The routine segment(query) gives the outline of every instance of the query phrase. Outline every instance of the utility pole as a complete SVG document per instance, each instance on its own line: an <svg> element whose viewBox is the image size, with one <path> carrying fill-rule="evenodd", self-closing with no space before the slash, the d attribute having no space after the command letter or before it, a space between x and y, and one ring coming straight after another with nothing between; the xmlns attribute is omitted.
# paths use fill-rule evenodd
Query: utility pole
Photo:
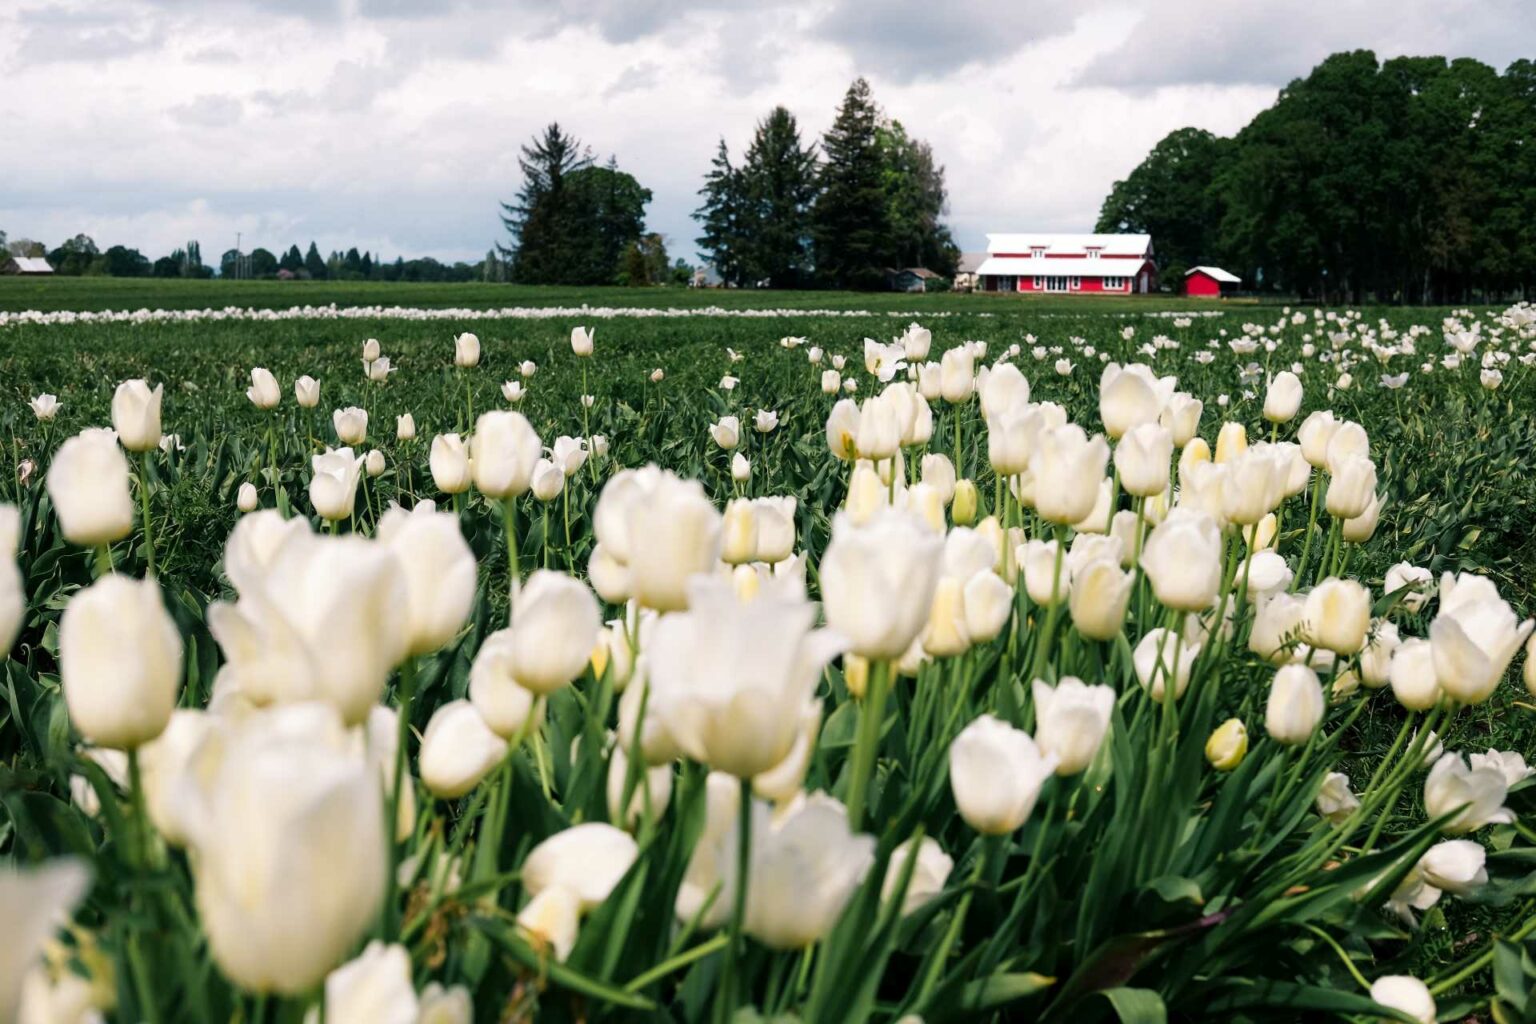
<svg viewBox="0 0 1536 1024"><path fill-rule="evenodd" d="M236 279L241 279L243 275L243 256L241 248L241 241L244 233L237 231L237 238L235 268L235 273Z"/></svg>

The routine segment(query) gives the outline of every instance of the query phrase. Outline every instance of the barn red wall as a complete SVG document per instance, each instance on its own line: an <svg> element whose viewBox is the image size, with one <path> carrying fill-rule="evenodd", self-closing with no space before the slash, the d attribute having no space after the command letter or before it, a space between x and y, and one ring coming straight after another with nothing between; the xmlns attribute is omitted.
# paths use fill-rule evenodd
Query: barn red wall
<svg viewBox="0 0 1536 1024"><path fill-rule="evenodd" d="M1185 293L1190 296L1203 297L1219 297L1221 293L1220 283L1204 273L1196 273L1187 277L1185 283Z"/></svg>

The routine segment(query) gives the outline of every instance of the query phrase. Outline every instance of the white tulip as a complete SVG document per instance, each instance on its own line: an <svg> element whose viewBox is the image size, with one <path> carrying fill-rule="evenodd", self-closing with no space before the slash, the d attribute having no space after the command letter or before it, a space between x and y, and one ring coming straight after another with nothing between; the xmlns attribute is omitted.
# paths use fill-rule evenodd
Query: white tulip
<svg viewBox="0 0 1536 1024"><path fill-rule="evenodd" d="M874 862L875 838L850 832L845 807L835 800L819 792L799 802L770 826L764 805L754 803L754 823L745 926L747 933L773 950L804 949L828 935ZM734 831L724 840L730 850L735 851L738 841Z"/></svg>
<svg viewBox="0 0 1536 1024"><path fill-rule="evenodd" d="M1134 649L1132 659L1134 671L1140 683L1154 701L1161 703L1165 700L1169 675L1173 677L1173 697L1175 701L1181 698L1187 688L1194 662L1200 651L1200 646L1189 643L1170 630L1159 627L1148 631Z"/></svg>
<svg viewBox="0 0 1536 1024"><path fill-rule="evenodd" d="M540 570L533 573L514 597L508 632L511 638L511 674L519 684L538 695L547 695L567 685L584 672L602 626L600 610L591 591L585 584L562 573Z"/></svg>
<svg viewBox="0 0 1536 1024"><path fill-rule="evenodd" d="M1429 630L1440 689L1463 704L1480 704L1491 696L1516 652L1532 633L1536 621L1529 619L1522 622L1508 603L1500 597L1494 584L1485 577L1464 573L1457 575L1447 573L1442 577L1440 609Z"/></svg>
<svg viewBox="0 0 1536 1024"><path fill-rule="evenodd" d="M1005 835L1016 830L1029 818L1043 785L1057 768L1058 760L1055 755L1043 753L1028 734L989 715L983 715L969 724L951 743L949 753L950 782L958 809L969 826L985 835Z"/></svg>
<svg viewBox="0 0 1536 1024"><path fill-rule="evenodd" d="M534 469L531 484L532 493L537 500L547 503L556 500L564 493L566 480L565 475L557 465L547 459L540 459Z"/></svg>
<svg viewBox="0 0 1536 1024"><path fill-rule="evenodd" d="M1278 374L1271 380L1264 400L1263 411L1264 420L1274 423L1284 423L1293 419L1298 412L1303 398L1303 389L1299 378L1288 369Z"/></svg>
<svg viewBox="0 0 1536 1024"><path fill-rule="evenodd" d="M1139 425L1126 432L1117 445L1114 454L1114 464L1125 492L1135 496L1149 497L1161 493L1167 488L1172 460L1173 436L1170 431L1154 422L1147 422Z"/></svg>
<svg viewBox="0 0 1536 1024"><path fill-rule="evenodd" d="M581 326L577 326L572 329L570 336L570 341L573 353L579 357L590 357L593 353L594 345L595 329Z"/></svg>
<svg viewBox="0 0 1536 1024"><path fill-rule="evenodd" d="M78 593L66 605L59 629L60 676L65 700L73 726L90 742L115 749L134 749L156 738L167 726L181 686L183 647L179 631L163 604L160 589L153 579L140 581L113 573Z"/></svg>
<svg viewBox="0 0 1536 1024"><path fill-rule="evenodd" d="M1033 680L1032 689L1036 713L1036 734L1041 752L1057 759L1056 774L1066 776L1081 773L1091 764L1107 733L1115 701L1115 691L1111 686L1088 686L1075 677L1065 676L1054 687L1039 679Z"/></svg>
<svg viewBox="0 0 1536 1024"><path fill-rule="evenodd" d="M397 440L406 441L414 439L416 435L416 427L414 418L410 412L397 416Z"/></svg>
<svg viewBox="0 0 1536 1024"><path fill-rule="evenodd" d="M246 392L248 399L259 409L268 410L276 407L280 403L281 391L274 375L267 369L258 367L253 369L250 375L251 385Z"/></svg>
<svg viewBox="0 0 1536 1024"><path fill-rule="evenodd" d="M135 516L127 461L109 430L88 430L65 441L55 453L47 473L46 486L66 540L83 547L98 547L123 538L133 530Z"/></svg>
<svg viewBox="0 0 1536 1024"><path fill-rule="evenodd" d="M243 513L250 513L256 511L259 505L259 495L256 486L249 482L243 482L237 492L237 508Z"/></svg>
<svg viewBox="0 0 1536 1024"><path fill-rule="evenodd" d="M1146 537L1141 556L1141 564L1159 601L1167 607L1185 611L1203 611L1213 604L1221 586L1223 545L1219 529L1215 521L1203 513L1180 508L1175 510Z"/></svg>
<svg viewBox="0 0 1536 1024"><path fill-rule="evenodd" d="M423 736L419 753L419 770L422 781L434 795L444 799L453 799L467 794L500 762L507 752L508 742L492 730L476 706L468 700L455 700L441 705L432 715Z"/></svg>
<svg viewBox="0 0 1536 1024"><path fill-rule="evenodd" d="M524 888L534 897L550 887L564 888L576 896L583 912L593 910L604 901L638 858L638 844L628 833L612 825L599 822L587 822L559 831L534 847L522 864L521 878Z"/></svg>
<svg viewBox="0 0 1536 1024"><path fill-rule="evenodd" d="M296 403L303 408L314 408L318 406L320 398L320 383L309 375L305 375L298 378L295 382L294 387Z"/></svg>
<svg viewBox="0 0 1536 1024"><path fill-rule="evenodd" d="M405 947L375 940L356 958L333 971L325 980L323 1013L326 1024L418 1024L419 1003L412 982L410 957ZM320 1015L314 1012L311 1016L317 1022Z"/></svg>
<svg viewBox="0 0 1536 1024"><path fill-rule="evenodd" d="M1420 638L1410 638L1403 641L1393 653L1389 668L1389 679L1394 695L1405 708L1414 711L1425 711L1435 706L1441 695L1431 642Z"/></svg>
<svg viewBox="0 0 1536 1024"><path fill-rule="evenodd" d="M1452 835L1469 833L1489 824L1512 823L1516 815L1503 804L1509 787L1500 768L1486 764L1471 769L1459 754L1446 753L1434 763L1425 782L1424 803L1426 815L1433 820L1457 812L1440 826L1442 831Z"/></svg>
<svg viewBox="0 0 1536 1024"><path fill-rule="evenodd" d="M477 567L473 552L463 537L458 517L449 512L438 512L432 502L422 502L409 512L396 506L386 511L378 523L378 540L396 554L404 573L409 605L409 654L420 655L437 649L448 643L464 625L473 607L477 582Z"/></svg>
<svg viewBox="0 0 1536 1024"><path fill-rule="evenodd" d="M927 620L941 565L943 542L911 515L884 509L860 527L841 512L834 520L832 538L819 567L827 623L849 639L852 650L866 659L895 659L904 654ZM872 593L886 596L882 601L868 600Z"/></svg>
<svg viewBox="0 0 1536 1024"><path fill-rule="evenodd" d="M1309 592L1305 600L1303 634L1306 641L1314 647L1330 650L1338 654L1356 654L1363 648L1370 625L1371 599L1369 590L1354 580L1331 577L1321 582Z"/></svg>
<svg viewBox="0 0 1536 1024"><path fill-rule="evenodd" d="M462 493L468 490L471 480L471 466L469 449L458 434L440 434L433 438L429 456L429 465L434 482L440 491L450 494Z"/></svg>
<svg viewBox="0 0 1536 1024"><path fill-rule="evenodd" d="M903 917L911 915L940 895L953 869L954 861L931 836L924 836L916 849L916 858L902 899L901 912ZM881 893L882 902L888 903L894 896L901 879L913 857L914 840L909 839L894 850L888 863Z"/></svg>
<svg viewBox="0 0 1536 1024"><path fill-rule="evenodd" d="M481 357L481 349L478 337L471 333L466 332L454 338L454 366L461 368L472 368L478 365Z"/></svg>
<svg viewBox="0 0 1536 1024"><path fill-rule="evenodd" d="M735 449L739 443L741 430L739 421L737 417L728 415L722 417L709 427L709 431L712 438L719 447L728 451Z"/></svg>
<svg viewBox="0 0 1536 1024"><path fill-rule="evenodd" d="M330 521L340 521L351 517L354 510L357 487L364 461L363 457L355 455L352 449L343 447L312 456L313 473L309 487L309 495L317 514Z"/></svg>
<svg viewBox="0 0 1536 1024"><path fill-rule="evenodd" d="M1299 745L1307 742L1320 724L1326 709L1323 692L1316 673L1307 666L1294 664L1281 667L1272 681L1266 707L1265 727L1271 738L1284 745Z"/></svg>
<svg viewBox="0 0 1536 1024"><path fill-rule="evenodd" d="M1079 426L1068 424L1064 426L1041 430L1030 463L1030 470L1035 483L1035 507L1041 517L1053 523L1070 524L1079 522L1091 513L1097 501L1109 454L1105 438L1096 435L1090 440ZM1103 525L1109 525L1107 513Z"/></svg>
<svg viewBox="0 0 1536 1024"><path fill-rule="evenodd" d="M84 897L90 888L91 874L88 864L75 858L59 857L33 868L17 870L9 864L0 871L0 908L4 909L6 940L0 947L0 1020L29 1022L17 1015L21 1007L24 982L60 923Z"/></svg>
<svg viewBox="0 0 1536 1024"><path fill-rule="evenodd" d="M1420 1024L1434 1024L1437 1018L1437 1009L1435 1001L1427 986L1420 980L1411 976L1397 975L1378 978L1370 987L1370 998L1380 1005L1407 1015Z"/></svg>
<svg viewBox="0 0 1536 1024"><path fill-rule="evenodd" d="M359 445L365 440L369 416L365 410L355 407L350 407L333 411L333 425L339 440L346 446Z"/></svg>
<svg viewBox="0 0 1536 1024"><path fill-rule="evenodd" d="M470 471L476 488L488 497L506 499L522 495L530 489L534 470L542 454L542 443L526 417L516 411L496 410L479 415L469 446Z"/></svg>
<svg viewBox="0 0 1536 1024"><path fill-rule="evenodd" d="M1069 605L1072 621L1079 633L1092 639L1111 640L1121 632L1135 576L1121 569L1118 558L1099 557L1073 571Z"/></svg>
<svg viewBox="0 0 1536 1024"><path fill-rule="evenodd" d="M116 389L111 402L112 423L121 444L128 451L141 453L154 450L161 443L161 405L164 389L163 383L151 390L144 379L134 379L121 382Z"/></svg>

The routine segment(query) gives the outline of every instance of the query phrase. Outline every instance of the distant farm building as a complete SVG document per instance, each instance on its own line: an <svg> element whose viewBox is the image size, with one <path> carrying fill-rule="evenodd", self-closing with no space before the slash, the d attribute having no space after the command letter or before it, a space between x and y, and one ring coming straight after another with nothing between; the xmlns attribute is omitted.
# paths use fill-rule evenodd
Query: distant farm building
<svg viewBox="0 0 1536 1024"><path fill-rule="evenodd" d="M1151 237L1143 234L988 234L988 257L977 269L977 290L989 292L1084 294L1143 294L1156 290L1157 280Z"/></svg>
<svg viewBox="0 0 1536 1024"><path fill-rule="evenodd" d="M956 291L968 291L977 287L977 272L980 267L988 258L986 252L966 252L961 254L953 282Z"/></svg>
<svg viewBox="0 0 1536 1024"><path fill-rule="evenodd" d="M937 283L943 281L942 276L926 268L886 268L884 272L888 290L906 292L923 292L937 287Z"/></svg>
<svg viewBox="0 0 1536 1024"><path fill-rule="evenodd" d="M1186 271L1184 286L1185 294L1194 297L1218 297L1233 293L1241 283L1240 278L1221 268L1209 266L1198 266Z"/></svg>
<svg viewBox="0 0 1536 1024"><path fill-rule="evenodd" d="M7 256L0 258L0 274L15 275L52 275L54 271L52 267L44 257Z"/></svg>

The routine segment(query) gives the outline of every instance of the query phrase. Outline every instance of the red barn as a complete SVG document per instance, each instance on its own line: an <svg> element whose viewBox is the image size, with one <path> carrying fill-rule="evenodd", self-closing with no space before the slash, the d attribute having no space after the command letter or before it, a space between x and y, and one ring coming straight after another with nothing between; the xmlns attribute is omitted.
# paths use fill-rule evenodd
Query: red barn
<svg viewBox="0 0 1536 1024"><path fill-rule="evenodd" d="M991 292L1085 294L1124 294L1147 293L1156 289L1156 271L1150 235L1140 234L988 234L988 257L977 269L977 290Z"/></svg>
<svg viewBox="0 0 1536 1024"><path fill-rule="evenodd" d="M1185 294L1192 297L1218 297L1233 292L1241 282L1240 278L1218 267L1198 266L1187 271L1185 277Z"/></svg>

